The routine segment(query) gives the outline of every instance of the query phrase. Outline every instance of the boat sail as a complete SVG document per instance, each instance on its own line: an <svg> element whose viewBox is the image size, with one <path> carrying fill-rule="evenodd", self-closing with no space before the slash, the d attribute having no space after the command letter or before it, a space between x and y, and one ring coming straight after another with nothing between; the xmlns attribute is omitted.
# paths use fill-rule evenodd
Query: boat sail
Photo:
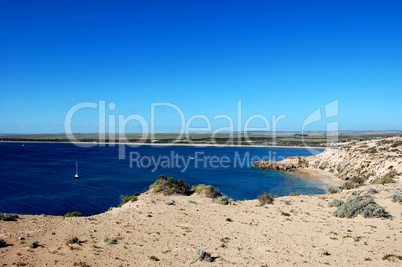
<svg viewBox="0 0 402 267"><path fill-rule="evenodd" d="M75 178L79 179L78 168L78 163L76 160L76 171Z"/></svg>

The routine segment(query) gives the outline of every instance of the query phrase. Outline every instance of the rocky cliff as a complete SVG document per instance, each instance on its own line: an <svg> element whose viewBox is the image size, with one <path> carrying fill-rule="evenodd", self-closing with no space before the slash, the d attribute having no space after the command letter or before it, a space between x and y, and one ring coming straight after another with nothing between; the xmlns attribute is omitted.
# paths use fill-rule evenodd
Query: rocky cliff
<svg viewBox="0 0 402 267"><path fill-rule="evenodd" d="M337 148L328 148L322 153L314 156L306 157L290 157L279 162L273 161L259 161L253 164L253 167L264 169L283 171L310 170L320 170L325 171L342 180L348 180L352 178L363 178L369 182L372 182L382 178L387 177L397 180L401 177L402 169L402 136L397 136L388 138L380 138L372 140L347 142L338 144Z"/></svg>

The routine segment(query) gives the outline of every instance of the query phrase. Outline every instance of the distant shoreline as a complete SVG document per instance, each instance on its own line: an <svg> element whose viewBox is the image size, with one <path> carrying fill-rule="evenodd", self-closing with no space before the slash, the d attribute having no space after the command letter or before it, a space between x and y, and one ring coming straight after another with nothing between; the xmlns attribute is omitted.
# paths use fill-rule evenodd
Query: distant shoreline
<svg viewBox="0 0 402 267"><path fill-rule="evenodd" d="M143 146L183 146L206 147L243 147L262 148L266 147L267 148L298 148L309 149L307 148L320 149L324 150L328 147L314 147L308 146L310 147L300 146L286 146L274 145L276 146L268 145L239 145L217 144L189 144L167 143L130 143L126 142L122 143L116 143L112 144L107 142L79 142L79 144L90 145L111 145L115 146L122 145L129 145L136 146L134 145ZM74 144L76 143L61 141L62 142L52 141L0 141L0 143L38 143L61 144Z"/></svg>

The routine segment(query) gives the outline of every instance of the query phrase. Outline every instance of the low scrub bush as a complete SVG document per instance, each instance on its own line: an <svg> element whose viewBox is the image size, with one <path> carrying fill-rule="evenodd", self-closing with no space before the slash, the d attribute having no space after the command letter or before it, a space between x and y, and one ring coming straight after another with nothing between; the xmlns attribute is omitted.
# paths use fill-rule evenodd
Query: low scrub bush
<svg viewBox="0 0 402 267"><path fill-rule="evenodd" d="M171 177L167 177L166 175L160 175L158 180L154 182L154 183L150 185L150 189L157 193L159 192L164 194L165 195L179 194L180 195L187 195L191 192L190 191L186 183L182 180L176 180L175 182L175 179Z"/></svg>
<svg viewBox="0 0 402 267"><path fill-rule="evenodd" d="M395 259L402 260L402 256L391 254L386 254L386 255L382 257L383 262L384 261L386 260L391 261L395 261Z"/></svg>
<svg viewBox="0 0 402 267"><path fill-rule="evenodd" d="M397 141L390 146L394 148L402 145L402 141Z"/></svg>
<svg viewBox="0 0 402 267"><path fill-rule="evenodd" d="M333 188L329 188L328 192L331 194L338 193L338 190L337 190Z"/></svg>
<svg viewBox="0 0 402 267"><path fill-rule="evenodd" d="M105 237L101 240L104 242L108 244L116 244L117 242L117 240L116 239L112 239L108 237Z"/></svg>
<svg viewBox="0 0 402 267"><path fill-rule="evenodd" d="M352 182L356 184L362 185L360 184L362 184L366 181L366 177L360 177L354 176L356 177L353 177L349 180Z"/></svg>
<svg viewBox="0 0 402 267"><path fill-rule="evenodd" d="M86 267L92 267L88 264L87 263L87 262L80 261L78 262L74 262L73 266Z"/></svg>
<svg viewBox="0 0 402 267"><path fill-rule="evenodd" d="M66 243L69 244L79 244L80 242L80 240L76 237L72 237L68 239Z"/></svg>
<svg viewBox="0 0 402 267"><path fill-rule="evenodd" d="M387 183L395 183L395 180L393 179L398 173L394 170L392 171L391 171L386 174L381 178L374 181L373 184L381 184L383 185Z"/></svg>
<svg viewBox="0 0 402 267"><path fill-rule="evenodd" d="M0 220L5 221L15 221L19 218L18 215L14 214L0 214Z"/></svg>
<svg viewBox="0 0 402 267"><path fill-rule="evenodd" d="M307 160L306 159L302 157L298 157L298 165L308 167L308 165L309 165Z"/></svg>
<svg viewBox="0 0 402 267"><path fill-rule="evenodd" d="M389 183L395 183L395 181L392 177L388 176L384 176L383 178L375 180L373 183L374 184L379 184L383 185Z"/></svg>
<svg viewBox="0 0 402 267"><path fill-rule="evenodd" d="M365 151L362 152L366 153L370 153L373 154L378 153L378 150L374 147L372 147L370 148Z"/></svg>
<svg viewBox="0 0 402 267"><path fill-rule="evenodd" d="M375 194L379 192L375 189L373 188L368 188L363 191L364 192L367 194Z"/></svg>
<svg viewBox="0 0 402 267"><path fill-rule="evenodd" d="M75 212L69 212L63 216L63 219L69 217L81 217L82 215L82 213L77 211L73 211Z"/></svg>
<svg viewBox="0 0 402 267"><path fill-rule="evenodd" d="M344 183L343 188L347 189L347 190L356 188L357 187L359 186L355 183L350 181L348 181Z"/></svg>
<svg viewBox="0 0 402 267"><path fill-rule="evenodd" d="M261 206L267 204L273 204L274 200L276 197L276 196L272 194L268 194L265 192L261 195L257 197L259 198L257 198L259 201Z"/></svg>
<svg viewBox="0 0 402 267"><path fill-rule="evenodd" d="M201 249L198 249L196 250L195 261L202 261L213 262L215 258L211 257L211 254L206 252L205 251Z"/></svg>
<svg viewBox="0 0 402 267"><path fill-rule="evenodd" d="M291 196L298 196L302 194L299 192L292 192L288 195Z"/></svg>
<svg viewBox="0 0 402 267"><path fill-rule="evenodd" d="M30 243L29 242L28 247L32 248L36 248L40 246L38 241L34 241Z"/></svg>
<svg viewBox="0 0 402 267"><path fill-rule="evenodd" d="M5 240L1 239L0 240L0 248L7 247L7 242Z"/></svg>
<svg viewBox="0 0 402 267"><path fill-rule="evenodd" d="M334 211L333 215L337 217L344 218L353 218L360 214L365 218L380 218L378 217L391 218L390 214L381 206L374 201L373 197L369 196L355 195L339 206L337 210Z"/></svg>
<svg viewBox="0 0 402 267"><path fill-rule="evenodd" d="M219 189L215 188L212 186L211 185L199 184L200 185L196 185L192 186L191 190L195 192L195 193L202 194L209 198L215 198L219 196L221 196L221 194L219 191Z"/></svg>
<svg viewBox="0 0 402 267"><path fill-rule="evenodd" d="M156 261L160 261L158 257L157 259L157 257L153 255L149 257L151 259L149 260Z"/></svg>
<svg viewBox="0 0 402 267"><path fill-rule="evenodd" d="M402 205L402 195L401 191L399 191L395 192L392 196L391 194L391 201L395 203L401 203Z"/></svg>
<svg viewBox="0 0 402 267"><path fill-rule="evenodd" d="M137 193L131 196L122 196L121 199L122 197L122 202L117 206L120 207L121 207L128 202L135 202L137 199Z"/></svg>
<svg viewBox="0 0 402 267"><path fill-rule="evenodd" d="M171 200L164 203L167 205L175 205L175 200Z"/></svg>
<svg viewBox="0 0 402 267"><path fill-rule="evenodd" d="M227 196L218 196L220 197L216 198L215 202L216 204L227 205L232 202L231 201Z"/></svg>
<svg viewBox="0 0 402 267"><path fill-rule="evenodd" d="M336 199L334 199L334 200L330 202L328 206L331 207L338 207L342 205L343 203L344 205L344 201Z"/></svg>

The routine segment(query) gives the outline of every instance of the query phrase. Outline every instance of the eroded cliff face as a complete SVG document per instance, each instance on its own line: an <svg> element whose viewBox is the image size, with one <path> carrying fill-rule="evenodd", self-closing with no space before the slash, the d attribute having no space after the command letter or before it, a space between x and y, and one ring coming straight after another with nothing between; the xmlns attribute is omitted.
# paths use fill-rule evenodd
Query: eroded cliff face
<svg viewBox="0 0 402 267"><path fill-rule="evenodd" d="M399 179L402 172L402 136L387 138L381 138L364 141L355 141L338 144L338 148L328 148L322 153L314 156L306 157L290 157L279 162L273 161L259 161L253 164L253 167L264 169L283 171L294 171L300 169L318 169L326 171L343 180L347 180L354 177L361 177L366 179L370 182L385 176L391 176L395 179Z"/></svg>

